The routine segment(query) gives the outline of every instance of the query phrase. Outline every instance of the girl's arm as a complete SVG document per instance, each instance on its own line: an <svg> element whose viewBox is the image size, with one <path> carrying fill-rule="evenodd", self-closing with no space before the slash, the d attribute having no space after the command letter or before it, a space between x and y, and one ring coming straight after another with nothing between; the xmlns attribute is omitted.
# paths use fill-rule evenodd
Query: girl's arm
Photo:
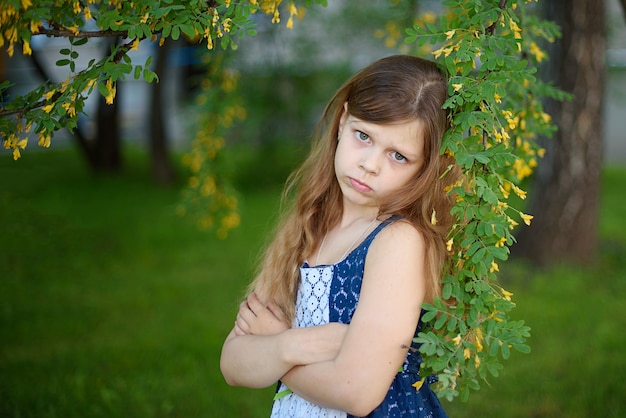
<svg viewBox="0 0 626 418"><path fill-rule="evenodd" d="M273 384L294 366L329 360L336 356L348 326L341 324L329 324L318 327L291 329L277 306L271 301L267 306L261 303L254 293L241 304L236 323L226 340L223 347L220 363L222 373L228 384L256 388L266 387Z"/></svg>
<svg viewBox="0 0 626 418"><path fill-rule="evenodd" d="M425 291L424 266L425 251L423 236L412 226L403 222L396 222L383 230L374 241L367 255L364 278L357 308L336 358L326 361L293 368L281 379L293 392L318 405L338 409L359 416L366 415L382 402L398 370L405 358L416 328Z"/></svg>

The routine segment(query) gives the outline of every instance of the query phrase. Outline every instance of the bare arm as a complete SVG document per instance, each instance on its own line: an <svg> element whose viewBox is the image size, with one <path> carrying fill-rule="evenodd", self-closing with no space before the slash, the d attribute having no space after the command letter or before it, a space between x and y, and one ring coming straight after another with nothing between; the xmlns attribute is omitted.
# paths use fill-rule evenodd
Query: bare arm
<svg viewBox="0 0 626 418"><path fill-rule="evenodd" d="M336 358L291 369L281 380L294 392L317 405L343 410L358 416L366 415L382 402L398 369L403 362L415 331L424 294L424 243L421 234L408 224L399 222L385 228L372 244L366 260L365 273L358 306Z"/></svg>
<svg viewBox="0 0 626 418"><path fill-rule="evenodd" d="M227 382L231 385L259 388L271 385L278 380L294 366L329 360L336 356L348 326L340 324L330 324L317 327L291 329L279 309L272 301L266 307L253 293L240 306L236 324L224 343L220 363L222 372Z"/></svg>

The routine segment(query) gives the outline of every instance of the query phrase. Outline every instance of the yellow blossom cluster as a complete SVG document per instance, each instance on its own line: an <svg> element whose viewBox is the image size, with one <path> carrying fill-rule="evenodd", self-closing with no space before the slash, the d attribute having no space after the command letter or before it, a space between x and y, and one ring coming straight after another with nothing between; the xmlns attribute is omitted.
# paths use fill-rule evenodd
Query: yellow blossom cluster
<svg viewBox="0 0 626 418"><path fill-rule="evenodd" d="M385 24L384 29L378 29L374 31L374 36L379 39L383 39L384 45L386 48L393 49L398 49L399 52L406 53L408 52L408 46L402 42L402 28L397 24L399 23L394 21L390 21Z"/></svg>
<svg viewBox="0 0 626 418"><path fill-rule="evenodd" d="M8 150L13 150L13 157L15 161L21 157L20 149L25 149L28 142L28 139L21 139L18 135L11 133L4 139L3 144L4 148Z"/></svg>
<svg viewBox="0 0 626 418"><path fill-rule="evenodd" d="M105 84L106 90L107 88L108 93L105 97L105 102L110 105L113 104L114 99L116 94L116 88L114 83L112 79L108 79Z"/></svg>

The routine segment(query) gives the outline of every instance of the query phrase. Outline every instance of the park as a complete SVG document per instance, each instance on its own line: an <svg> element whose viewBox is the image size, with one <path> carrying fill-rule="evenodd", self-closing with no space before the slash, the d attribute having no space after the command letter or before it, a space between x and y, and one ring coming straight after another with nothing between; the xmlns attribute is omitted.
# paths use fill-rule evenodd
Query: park
<svg viewBox="0 0 626 418"><path fill-rule="evenodd" d="M536 43L525 56L531 64L515 62L519 36L526 36L524 23L486 26L484 39L458 28L441 31L439 25L456 23L455 19L431 21L426 2L397 2L394 8L376 1L370 10L350 10L360 47L303 45L308 26L324 21L334 28L346 13L340 2L323 7L321 1L273 10L258 10L258 14L233 13L233 19L247 17L258 26L237 22L244 32L235 51L228 43L218 47L217 32L200 32L204 59L185 61L191 43L166 39L175 58L158 67L158 48L143 28L132 33L141 42L138 61L119 59L127 68L120 70L109 64L74 77L87 89L93 75L93 97L83 101L47 84L26 107L34 113L31 133L9 131L29 141L8 143L9 122L2 125L5 150L0 155L0 210L0 415L10 417L268 417L275 387L257 390L227 386L219 370L219 358L223 343L277 219L283 182L308 151L308 140L325 101L355 69L380 56L401 52L438 58L451 74L449 107L458 115L448 149L478 186L458 189L468 203L457 207L457 213L478 223L450 244L459 258L473 264L476 275L446 278L448 300L470 297L459 283L495 283L501 297L493 303L508 310L488 326L506 349L480 351L474 343L471 358L460 359L445 350L464 327L440 311L431 347L444 353L445 367L435 362L426 364L441 375L442 402L450 417L622 417L625 363L622 353L626 286L626 222L623 218L624 196L623 116L624 67L615 51L623 47L624 11L617 2L606 2L606 20L587 22L586 31L610 29L602 51L613 51L605 67L578 51L580 77L587 81L583 93L576 83L564 91L527 82L543 57ZM85 115L72 119L72 102L77 113L101 114L108 123L122 116L114 147ZM484 0L485 17L515 16L512 6ZM174 24L158 28L162 37L182 38L195 30ZM520 101L542 91L561 105L530 112L544 101ZM453 61L477 45L486 47L480 54L484 67L474 68L475 60ZM69 68L84 38L75 37L59 67ZM591 89L600 68L605 84L602 105L596 102ZM591 123L551 126L556 114L566 115ZM565 32L567 16L558 16L564 29L555 40L582 45ZM449 382L448 363L462 370L458 386ZM159 108L137 102L138 93L167 104ZM521 142L502 153L507 136L517 132ZM555 188L548 173L569 172L572 177L558 179L561 189ZM486 209L506 201L512 209L495 215ZM25 113L14 112L3 98L3 121ZM40 27L52 37L64 34L62 26ZM102 158L91 144L100 142L112 153ZM215 13L228 13L230 2L216 2ZM518 120L498 109L502 102L518 113ZM84 145L64 128L82 129ZM422 26L399 19L418 9L411 21L421 19ZM133 43L121 41L119 51L132 53ZM570 212L575 201L592 212ZM545 45L551 61L561 50ZM542 67L536 79L559 70ZM595 148L588 156L575 155L575 150ZM14 44L14 55L19 55L25 41ZM51 146L36 147L43 136ZM549 35L553 25L537 26ZM58 100L46 113L46 100ZM153 132L167 132L158 143ZM485 131L499 120L501 129ZM309 60L321 63L304 71ZM578 137L584 146L566 141ZM206 48L213 35L216 48ZM18 61L5 56L5 66ZM19 64L31 62L24 53ZM604 138L594 127L604 126ZM499 326L510 325L509 336ZM380 18L370 25L372 13Z"/></svg>

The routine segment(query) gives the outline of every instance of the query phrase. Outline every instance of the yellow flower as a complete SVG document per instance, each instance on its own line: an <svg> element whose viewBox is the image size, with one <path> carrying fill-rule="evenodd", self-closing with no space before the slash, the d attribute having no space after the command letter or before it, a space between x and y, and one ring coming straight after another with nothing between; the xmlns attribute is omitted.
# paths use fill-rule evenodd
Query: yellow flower
<svg viewBox="0 0 626 418"><path fill-rule="evenodd" d="M36 34L39 32L39 28L42 26L41 21L31 21L30 24L30 30L32 34Z"/></svg>
<svg viewBox="0 0 626 418"><path fill-rule="evenodd" d="M468 347L464 348L463 353L464 359L469 359L471 356L471 351Z"/></svg>
<svg viewBox="0 0 626 418"><path fill-rule="evenodd" d="M85 20L87 21L92 19L91 10L89 7L85 7L83 10L84 16L85 16Z"/></svg>
<svg viewBox="0 0 626 418"><path fill-rule="evenodd" d="M232 20L231 18L227 18L222 21L222 24L225 32L229 33L231 29L232 25Z"/></svg>
<svg viewBox="0 0 626 418"><path fill-rule="evenodd" d="M531 222L531 221L533 218L533 216L528 214L520 213L520 216L526 225L530 226Z"/></svg>
<svg viewBox="0 0 626 418"><path fill-rule="evenodd" d="M451 239L449 239L446 243L446 248L448 252L452 251L453 239L452 237Z"/></svg>
<svg viewBox="0 0 626 418"><path fill-rule="evenodd" d="M51 111L54 107L54 102L53 104L49 104L43 107L42 110L46 113L50 113Z"/></svg>
<svg viewBox="0 0 626 418"><path fill-rule="evenodd" d="M112 80L108 79L106 83L106 87L108 91L108 95L105 98L105 102L110 105L113 103L116 93L116 88L113 84Z"/></svg>
<svg viewBox="0 0 626 418"><path fill-rule="evenodd" d="M19 141L12 144L13 148L13 156L14 160L18 160L21 156L21 154L19 148L23 149L26 147L28 140L24 139Z"/></svg>
<svg viewBox="0 0 626 418"><path fill-rule="evenodd" d="M539 48L539 46L534 42L533 41L530 45L530 53L536 57L537 62L542 62L547 56L545 52Z"/></svg>
<svg viewBox="0 0 626 418"><path fill-rule="evenodd" d="M55 92L55 90L53 89L43 94L42 97L44 97L48 100L50 100L54 94Z"/></svg>
<svg viewBox="0 0 626 418"><path fill-rule="evenodd" d="M507 199L508 199L510 194L509 190L505 189L501 184L499 187L499 188L502 193L504 198Z"/></svg>
<svg viewBox="0 0 626 418"><path fill-rule="evenodd" d="M65 102L67 103L63 103L62 106L70 117L74 117L76 115L76 111L74 106L74 102Z"/></svg>
<svg viewBox="0 0 626 418"><path fill-rule="evenodd" d="M520 39L522 38L521 34L521 30L515 21L511 20L510 21L510 26L514 33L514 38L516 39Z"/></svg>
<svg viewBox="0 0 626 418"><path fill-rule="evenodd" d="M431 215L431 223L432 225L436 225L437 224L436 211L434 208Z"/></svg>
<svg viewBox="0 0 626 418"><path fill-rule="evenodd" d="M482 351L483 349L482 341L484 340L481 328L476 328L475 331L475 342L476 348L478 352Z"/></svg>
<svg viewBox="0 0 626 418"><path fill-rule="evenodd" d="M491 262L490 273L496 272L499 272L499 267L497 263L493 261Z"/></svg>
<svg viewBox="0 0 626 418"><path fill-rule="evenodd" d="M505 300L510 301L511 301L511 297L513 296L513 293L502 289L502 294Z"/></svg>
<svg viewBox="0 0 626 418"><path fill-rule="evenodd" d="M441 48L437 50L432 52L432 53L436 60L437 59L443 53L446 58L452 51L454 49L450 47L441 47Z"/></svg>
<svg viewBox="0 0 626 418"><path fill-rule="evenodd" d="M455 34L455 30L452 30L445 32L446 36L446 40L450 40L454 35Z"/></svg>
<svg viewBox="0 0 626 418"><path fill-rule="evenodd" d="M25 41L23 44L23 54L28 56L32 55L32 50L30 46L30 43Z"/></svg>
<svg viewBox="0 0 626 418"><path fill-rule="evenodd" d="M454 338L451 340L458 346L462 345L461 344L462 338L461 334L459 334Z"/></svg>
<svg viewBox="0 0 626 418"><path fill-rule="evenodd" d="M462 87L463 86L460 82L459 84L452 84L452 86L454 90L455 91L459 91Z"/></svg>
<svg viewBox="0 0 626 418"><path fill-rule="evenodd" d="M131 48L131 50L137 51L138 50L139 42L139 38L135 38L132 43Z"/></svg>
<svg viewBox="0 0 626 418"><path fill-rule="evenodd" d="M417 390L418 390L422 387L425 380L425 378L423 378L420 380L415 382L412 386Z"/></svg>
<svg viewBox="0 0 626 418"><path fill-rule="evenodd" d="M501 97L499 94L495 93L494 94L494 101L495 99L496 103L500 103L502 102Z"/></svg>
<svg viewBox="0 0 626 418"><path fill-rule="evenodd" d="M527 192L516 186L517 185L512 184L511 186L516 195L522 199L522 200L526 199Z"/></svg>
<svg viewBox="0 0 626 418"><path fill-rule="evenodd" d="M78 35L79 33L79 26L77 25L73 25L75 26L68 26L67 29L75 35Z"/></svg>
<svg viewBox="0 0 626 418"><path fill-rule="evenodd" d="M40 132L39 134L38 145L42 147L48 148L50 145L50 143L51 137L44 132Z"/></svg>

